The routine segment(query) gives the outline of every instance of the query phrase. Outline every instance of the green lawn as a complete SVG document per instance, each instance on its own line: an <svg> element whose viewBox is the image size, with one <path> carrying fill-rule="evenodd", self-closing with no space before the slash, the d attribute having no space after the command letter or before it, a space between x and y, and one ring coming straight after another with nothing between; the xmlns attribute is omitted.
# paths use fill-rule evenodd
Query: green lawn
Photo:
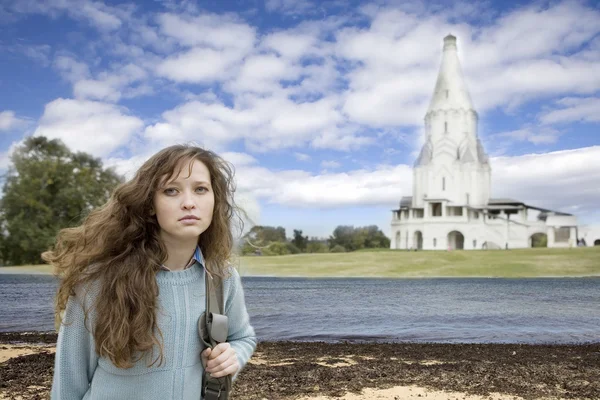
<svg viewBox="0 0 600 400"><path fill-rule="evenodd" d="M427 251L411 252L396 250L361 251L349 253L307 254L280 256L250 256L238 258L235 263L242 275L247 276L257 275L278 276L325 277L402 277L406 278L427 277L527 277L560 276L600 276L600 247L566 249L532 249L484 251ZM9 267L0 268L0 273L51 273L51 267L46 265L33 266Z"/></svg>
<svg viewBox="0 0 600 400"><path fill-rule="evenodd" d="M361 276L376 277L459 277L463 276L484 277L529 277L552 276L600 276L600 247L566 249L534 249L483 251L425 251L411 252L395 250L362 251L350 253L311 254L263 257L240 257L238 264L241 275L299 276L312 277L334 276L339 277L357 277Z"/></svg>

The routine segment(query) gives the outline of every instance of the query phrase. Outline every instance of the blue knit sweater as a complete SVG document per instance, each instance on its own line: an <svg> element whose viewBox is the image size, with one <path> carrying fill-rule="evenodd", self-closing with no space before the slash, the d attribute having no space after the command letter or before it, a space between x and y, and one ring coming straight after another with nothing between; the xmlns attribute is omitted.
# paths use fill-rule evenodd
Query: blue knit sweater
<svg viewBox="0 0 600 400"><path fill-rule="evenodd" d="M88 309L98 294L98 289L92 285L88 291L76 290L76 295L69 298L59 331L51 396L52 400L126 400L145 399L200 400L203 367L200 354L205 347L198 335L198 319L205 310L205 270L201 263L196 262L190 267L181 271L158 271L156 278L159 288L159 303L158 324L164 337L164 363L159 367L158 362L147 368L147 359L154 360L158 354L157 349L151 358L143 358L130 369L117 368L110 360L95 353L94 339L89 328L93 325L94 311L90 313L86 329L82 305ZM231 275L224 282L225 310L229 323L228 341L235 350L241 367L245 366L256 348L256 338L246 308L241 280L236 270L231 267Z"/></svg>

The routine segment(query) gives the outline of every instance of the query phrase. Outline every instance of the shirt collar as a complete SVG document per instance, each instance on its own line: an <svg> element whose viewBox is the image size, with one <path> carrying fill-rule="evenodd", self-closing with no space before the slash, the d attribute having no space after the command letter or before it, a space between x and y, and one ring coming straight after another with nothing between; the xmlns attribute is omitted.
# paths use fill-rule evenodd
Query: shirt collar
<svg viewBox="0 0 600 400"><path fill-rule="evenodd" d="M203 268L204 266L204 258L201 250L199 246L196 246L196 249L192 257L189 262L184 269L184 270L189 268L196 262L198 262ZM172 271L170 269L163 264L162 266L161 264L161 270L170 271Z"/></svg>

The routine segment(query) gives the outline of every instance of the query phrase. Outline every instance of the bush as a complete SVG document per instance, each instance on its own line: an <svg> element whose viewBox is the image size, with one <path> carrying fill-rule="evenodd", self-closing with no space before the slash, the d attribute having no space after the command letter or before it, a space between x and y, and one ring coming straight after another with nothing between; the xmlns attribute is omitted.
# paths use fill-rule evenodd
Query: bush
<svg viewBox="0 0 600 400"><path fill-rule="evenodd" d="M329 248L325 243L319 242L310 242L307 246L307 250L305 250L309 253L325 253L329 252Z"/></svg>
<svg viewBox="0 0 600 400"><path fill-rule="evenodd" d="M335 245L331 250L332 253L337 253L346 252L346 248L340 245Z"/></svg>
<svg viewBox="0 0 600 400"><path fill-rule="evenodd" d="M297 246L290 242L286 243L287 250L289 251L289 254L297 254L301 252L299 248Z"/></svg>
<svg viewBox="0 0 600 400"><path fill-rule="evenodd" d="M273 242L267 247L263 249L263 255L286 255L291 253L289 248L288 247L288 243L278 242Z"/></svg>

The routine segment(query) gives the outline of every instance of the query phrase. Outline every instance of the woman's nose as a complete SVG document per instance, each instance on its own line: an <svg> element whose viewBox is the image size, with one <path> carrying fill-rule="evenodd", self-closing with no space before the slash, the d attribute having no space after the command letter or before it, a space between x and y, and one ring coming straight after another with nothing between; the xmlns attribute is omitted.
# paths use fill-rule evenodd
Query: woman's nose
<svg viewBox="0 0 600 400"><path fill-rule="evenodd" d="M190 193L184 193L184 195L182 201L182 206L187 209L195 207L195 203L193 197Z"/></svg>

